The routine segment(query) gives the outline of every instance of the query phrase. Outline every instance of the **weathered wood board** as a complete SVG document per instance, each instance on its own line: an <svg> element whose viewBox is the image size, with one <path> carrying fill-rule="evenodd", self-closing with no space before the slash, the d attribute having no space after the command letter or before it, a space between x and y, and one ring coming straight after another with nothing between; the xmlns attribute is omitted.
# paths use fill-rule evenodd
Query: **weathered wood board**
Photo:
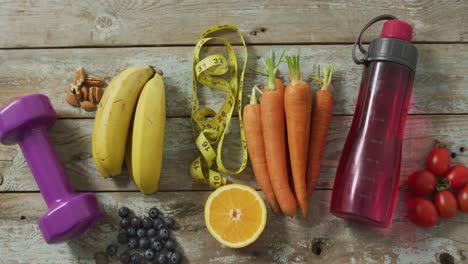
<svg viewBox="0 0 468 264"><path fill-rule="evenodd" d="M8 1L0 4L0 36L0 48L24 47L89 46L194 44L202 32L212 26L229 23L236 24L246 37L249 43L300 43L341 42L352 43L363 26L372 18L380 14L389 13L414 23L414 37L416 41L432 41L443 42L466 41L468 20L465 15L468 11L468 5L466 1L445 0L441 1L410 0L386 1L357 0L345 1L315 1L301 0L292 2L279 0L269 1L250 1L246 0L226 1L207 1L201 2L197 0L179 1L175 4L172 0L130 1L51 1ZM378 28L373 28L366 35L367 39L378 33Z"/></svg>
<svg viewBox="0 0 468 264"><path fill-rule="evenodd" d="M181 226L174 233L185 254L185 263L415 263L468 263L468 214L461 214L430 229L421 229L408 222L403 211L408 194L405 179L407 174L423 167L427 153L434 138L447 143L452 151L458 154L452 163L468 164L468 155L458 152L459 147L468 147L468 40L468 1L447 0L437 1L415 0L374 1L366 0L309 1L304 0L218 1L179 0L117 1L113 0L87 1L0 1L0 106L18 97L32 93L42 93L50 97L60 119L49 133L75 189L95 192L105 212L104 218L91 232L76 241L57 245L46 245L35 223L47 210L18 146L0 146L0 263L117 263L116 259L107 259L104 252L108 243L114 242L118 226L117 208L125 204L142 214L151 206L157 206L166 213L174 216ZM310 202L311 219L275 217L270 214L265 232L256 243L245 249L233 250L222 247L209 234L204 226L203 207L211 189L203 184L195 182L189 176L188 165L197 154L190 126L190 115L192 96L191 72L193 47L201 33L209 27L232 22L239 28L248 42L248 69L261 69L261 58L271 50L301 53L303 76L314 74L316 64L335 63L336 69L334 84L335 108L317 187ZM362 27L372 18L388 12L414 24L413 37L419 52L419 60L404 142L399 200L391 227L382 231L340 220L329 213L331 190L340 154L350 125L361 78L362 67L354 64L351 59L352 44ZM126 67L146 64L161 67L164 72L167 100L167 120L163 169L159 193L146 196L140 193L125 171L122 176L110 179L101 178L91 158L91 134L94 114L67 105L63 99L75 69L82 65L92 74L110 79ZM230 167L235 167L239 158L237 137L238 127L232 126L225 147L225 163ZM223 93L200 88L201 103L216 109L222 104ZM241 175L228 177L234 182L247 184L258 189L250 164ZM251 87L265 82L265 78L247 70L244 95L248 93ZM366 42L377 36L381 23L364 34ZM280 67L281 78L288 81L286 64ZM240 46L236 46L241 61L245 60ZM228 38L239 44L236 36L227 33ZM210 47L209 52L221 51L221 47Z"/></svg>
<svg viewBox="0 0 468 264"><path fill-rule="evenodd" d="M65 166L73 184L79 190L117 191L122 190L137 190L133 182L125 172L122 176L111 178L102 178L94 165L91 154L91 133L93 125L93 119L68 119L58 121L55 127L51 129L51 137L57 148L60 159ZM468 145L468 117L464 115L423 116L410 116L408 119L402 159L402 179L406 178L407 174L424 167L425 158L431 147L434 139L441 140L452 146L452 150L460 155L452 161L456 163L468 164L468 156L459 152L459 147ZM169 118L167 122L164 149L164 158L160 189L166 191L202 189L210 188L204 184L192 181L189 173L188 166L198 154L193 140L189 118ZM0 187L0 191L36 191L37 187L26 163L17 147L6 146L0 146L0 159L4 165L0 167L0 176L3 176L3 183ZM334 116L328 138L317 188L322 189L330 189L333 185L336 168L341 152L352 118L348 116ZM234 168L239 164L240 158L237 127L233 126L226 139L225 148L225 161L227 166ZM233 181L257 187L250 163L248 167L241 175L228 177ZM238 122L236 117L232 122ZM401 183L406 184L403 179Z"/></svg>
<svg viewBox="0 0 468 264"><path fill-rule="evenodd" d="M468 232L460 232L460 225L468 225L468 214L459 214L456 218L446 221L431 229L420 229L407 221L400 202L405 199L405 192L401 194L391 227L386 229L374 229L343 221L329 214L330 191L315 191L310 204L311 219L305 220L298 216L292 218L270 215L264 233L253 246L238 250L234 250L222 247L210 236L205 227L203 215L204 203L210 192L167 192L146 196L136 193L98 193L98 198L105 212L105 216L93 230L78 240L69 243L56 245L47 245L40 234L36 222L47 209L38 193L0 195L0 203L2 207L2 217L0 217L0 247L1 263L106 263L105 249L108 244L115 241L119 227L117 209L125 204L139 214L144 214L151 206L157 206L166 214L173 216L179 224L174 234L186 257L187 263L374 263L406 263L410 260L417 264L437 263L441 255L449 254L459 263L466 261L468 256ZM109 263L117 263L116 259L109 259Z"/></svg>
<svg viewBox="0 0 468 264"><path fill-rule="evenodd" d="M0 50L0 106L17 97L32 93L42 93L50 97L59 116L63 118L93 117L94 113L89 113L66 104L64 97L72 80L74 70L83 65L91 74L104 77L109 81L114 75L128 66L149 65L160 66L164 72L167 94L167 116L190 116L192 98L191 79L192 55L193 47L159 47L155 48L62 49ZM417 45L420 55L410 112L414 114L468 113L468 80L466 76L468 69L468 44L434 45L423 44ZM279 52L286 48L291 53L301 53L303 76L307 77L316 73L315 64L335 64L336 72L334 76L335 114L353 114L361 77L362 67L353 63L351 57L352 45L302 45L298 46L249 46L248 68L262 70L261 56L266 56L271 48ZM200 99L202 104L219 108L225 96L222 92L209 89L200 89ZM244 94L248 94L252 86L266 83L266 78L255 74L249 69L245 78ZM280 75L287 81L287 67L283 64L280 69ZM243 59L241 49L237 48L239 56ZM212 52L221 50L215 47Z"/></svg>

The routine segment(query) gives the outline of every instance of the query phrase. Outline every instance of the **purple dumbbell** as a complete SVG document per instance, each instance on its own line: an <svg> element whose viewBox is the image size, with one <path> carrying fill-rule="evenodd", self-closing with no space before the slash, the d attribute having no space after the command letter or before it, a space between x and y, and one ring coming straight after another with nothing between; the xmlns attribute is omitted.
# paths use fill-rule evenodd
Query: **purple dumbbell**
<svg viewBox="0 0 468 264"><path fill-rule="evenodd" d="M49 139L47 130L55 123L56 114L48 97L40 94L34 94L17 99L0 110L0 143L9 145L18 143L29 166L39 188L48 207L47 213L41 217L38 223L41 231L47 243L54 243L68 241L81 235L94 225L101 216L102 212L95 196L90 193L74 193L66 174Z"/></svg>

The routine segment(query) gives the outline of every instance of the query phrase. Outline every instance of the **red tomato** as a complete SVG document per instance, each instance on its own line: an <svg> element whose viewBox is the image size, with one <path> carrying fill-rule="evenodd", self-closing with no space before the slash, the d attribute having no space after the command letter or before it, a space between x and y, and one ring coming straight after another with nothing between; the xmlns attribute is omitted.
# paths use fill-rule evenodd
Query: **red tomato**
<svg viewBox="0 0 468 264"><path fill-rule="evenodd" d="M450 218L454 217L457 211L457 201L455 197L451 191L447 190L442 190L436 194L434 202L438 211L441 216L441 217L449 219Z"/></svg>
<svg viewBox="0 0 468 264"><path fill-rule="evenodd" d="M451 157L450 153L447 148L440 147L436 147L432 149L427 158L427 168L436 175L442 175L449 169L450 165L450 161Z"/></svg>
<svg viewBox="0 0 468 264"><path fill-rule="evenodd" d="M438 213L436 208L432 202L425 198L419 197L414 197L409 199L406 204L408 217L411 221L417 225L424 227L432 227L438 223Z"/></svg>
<svg viewBox="0 0 468 264"><path fill-rule="evenodd" d="M435 190L437 183L437 179L435 175L431 172L427 170L422 170L420 171L414 172L414 173L408 176L408 181L407 179L409 189L412 194L418 196L423 196L431 193Z"/></svg>
<svg viewBox="0 0 468 264"><path fill-rule="evenodd" d="M452 189L457 190L462 188L466 185L468 184L468 168L463 165L456 165L450 168L450 169L444 176L449 182Z"/></svg>
<svg viewBox="0 0 468 264"><path fill-rule="evenodd" d="M459 192L457 196L458 204L459 207L462 212L468 213L468 185L459 191Z"/></svg>

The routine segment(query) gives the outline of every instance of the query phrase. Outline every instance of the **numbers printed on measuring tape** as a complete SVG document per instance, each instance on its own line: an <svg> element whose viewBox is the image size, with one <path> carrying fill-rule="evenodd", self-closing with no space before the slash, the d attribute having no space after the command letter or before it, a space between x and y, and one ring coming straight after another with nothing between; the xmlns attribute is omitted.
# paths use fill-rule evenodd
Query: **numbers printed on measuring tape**
<svg viewBox="0 0 468 264"><path fill-rule="evenodd" d="M196 140L196 144L200 154L195 161L191 163L190 171L193 178L207 183L212 187L217 188L226 184L228 180L220 173L231 174L237 174L243 171L247 163L247 148L245 142L245 137L242 124L242 103L243 79L245 74L247 59L247 48L243 37L240 31L234 25L221 25L216 27L212 27L202 34L195 47L192 70L193 88L192 127ZM222 150L224 139L226 135L226 128L230 123L232 115L236 109L239 117L240 139L240 143L242 147L242 161L239 168L235 171L230 171L224 167L222 156ZM206 107L198 108L197 88L206 87L219 90L228 93L224 103L218 111ZM243 50L245 54L244 60L241 71L238 71L238 63L235 51L231 45L226 39L219 37L209 37L209 35L221 30L231 30L237 33L243 45ZM220 54L211 54L201 60L199 56L204 45L211 40L216 40L223 43L228 55L227 58ZM216 161L217 171L210 169ZM221 78L221 75L229 75L228 80Z"/></svg>
<svg viewBox="0 0 468 264"><path fill-rule="evenodd" d="M202 143L202 145L205 149L207 152L211 147L207 141L206 141Z"/></svg>
<svg viewBox="0 0 468 264"><path fill-rule="evenodd" d="M213 127L209 124L205 124L207 125L204 124L201 124L202 129L210 129Z"/></svg>
<svg viewBox="0 0 468 264"><path fill-rule="evenodd" d="M199 72L202 72L205 68L206 70L206 64L201 64L203 65L199 66L198 67Z"/></svg>
<svg viewBox="0 0 468 264"><path fill-rule="evenodd" d="M215 184L219 184L220 183L220 179L221 179L219 175L215 175L213 178Z"/></svg>
<svg viewBox="0 0 468 264"><path fill-rule="evenodd" d="M194 165L195 169L201 168L200 167L200 161L198 160L197 159L194 163Z"/></svg>

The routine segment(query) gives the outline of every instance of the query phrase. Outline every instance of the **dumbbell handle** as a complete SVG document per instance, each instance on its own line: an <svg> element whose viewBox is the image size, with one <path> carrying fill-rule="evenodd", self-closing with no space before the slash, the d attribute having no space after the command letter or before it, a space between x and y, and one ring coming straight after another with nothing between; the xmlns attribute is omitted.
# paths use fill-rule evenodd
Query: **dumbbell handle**
<svg viewBox="0 0 468 264"><path fill-rule="evenodd" d="M54 204L59 203L63 200L66 200L69 196L73 194L73 189L69 182L68 178L65 171L58 158L56 151L50 141L48 134L47 127L43 126L40 126L27 131L23 134L22 138L19 142L20 147L44 199L49 207Z"/></svg>

